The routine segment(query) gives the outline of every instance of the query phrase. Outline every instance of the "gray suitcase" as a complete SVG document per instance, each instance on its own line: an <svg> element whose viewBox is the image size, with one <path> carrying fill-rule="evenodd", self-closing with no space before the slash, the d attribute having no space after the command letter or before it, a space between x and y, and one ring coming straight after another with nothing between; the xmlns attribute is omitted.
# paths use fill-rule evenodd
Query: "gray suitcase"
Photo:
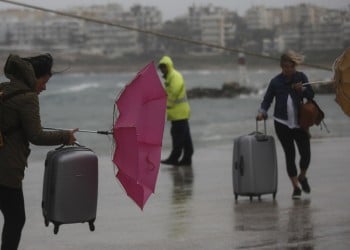
<svg viewBox="0 0 350 250"><path fill-rule="evenodd" d="M95 230L94 222L96 218L98 187L98 159L93 151L85 147L79 146L62 147L49 151L46 158L45 163L44 180L43 185L42 210L46 227L51 221L54 225L54 233L57 234L61 224L79 223L88 222L91 231Z"/></svg>
<svg viewBox="0 0 350 250"><path fill-rule="evenodd" d="M277 172L277 160L275 142L274 137L266 134L266 121L264 121L264 133L258 132L258 121L256 124L256 131L248 135L241 136L234 139L233 160L232 174L233 182L233 191L235 196L235 200L237 200L239 195L244 196L249 196L251 201L253 196L258 196L259 200L263 194L272 194L274 200L277 192L278 173Z"/></svg>

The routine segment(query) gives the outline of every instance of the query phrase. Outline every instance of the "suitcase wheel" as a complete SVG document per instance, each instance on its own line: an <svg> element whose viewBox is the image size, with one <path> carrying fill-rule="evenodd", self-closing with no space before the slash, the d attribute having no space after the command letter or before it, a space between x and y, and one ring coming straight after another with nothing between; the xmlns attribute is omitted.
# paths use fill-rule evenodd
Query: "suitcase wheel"
<svg viewBox="0 0 350 250"><path fill-rule="evenodd" d="M93 221L90 221L89 223L89 227L90 231L94 231L95 229L95 227Z"/></svg>
<svg viewBox="0 0 350 250"><path fill-rule="evenodd" d="M94 231L95 229L94 223L95 219L96 218L93 219L89 221L88 220L89 226L90 231Z"/></svg>
<svg viewBox="0 0 350 250"><path fill-rule="evenodd" d="M45 216L44 220L45 226L48 227L49 225L49 221Z"/></svg>
<svg viewBox="0 0 350 250"><path fill-rule="evenodd" d="M59 224L55 224L54 227L54 232L53 230L54 234L57 234L59 230Z"/></svg>

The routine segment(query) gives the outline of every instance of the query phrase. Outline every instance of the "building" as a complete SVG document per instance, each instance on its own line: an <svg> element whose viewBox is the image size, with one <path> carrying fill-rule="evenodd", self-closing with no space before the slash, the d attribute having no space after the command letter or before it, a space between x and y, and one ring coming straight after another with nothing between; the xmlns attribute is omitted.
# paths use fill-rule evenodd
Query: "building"
<svg viewBox="0 0 350 250"><path fill-rule="evenodd" d="M135 5L130 8L130 12L132 16L136 19L136 24L138 28L143 30L159 32L161 30L163 22L162 19L162 15L161 11L157 8L153 6L147 6ZM143 53L151 53L158 50L159 46L160 46L157 37L147 34L139 32L137 35L138 37L138 42L140 46Z"/></svg>
<svg viewBox="0 0 350 250"><path fill-rule="evenodd" d="M81 48L81 53L89 55L98 55L113 58L122 56L126 54L140 54L140 47L137 40L138 36L137 32L130 30L118 27L119 24L128 27L136 27L136 19L129 13L124 11L121 5L117 4L109 4L107 5L95 5L88 7L83 7L73 10L74 14L96 19L106 23L107 24L85 21L82 30L85 38L84 44Z"/></svg>
<svg viewBox="0 0 350 250"><path fill-rule="evenodd" d="M271 24L272 19L270 16L270 11L269 13L268 9L261 5L262 6L254 6L250 8L246 11L245 18L248 30L256 30L267 29L271 29L273 28L272 23Z"/></svg>
<svg viewBox="0 0 350 250"><path fill-rule="evenodd" d="M293 6L288 6L282 9L269 9L262 6L256 6L249 9L245 17L248 29L252 30L261 30L265 29L274 32L274 38L268 37L260 37L262 40L262 52L270 53L274 51L279 52L289 49L293 49L299 51L314 51L341 50L346 42L346 25L344 26L347 14L340 10L333 10L319 7L314 5L306 4L300 4Z"/></svg>
<svg viewBox="0 0 350 250"><path fill-rule="evenodd" d="M216 7L211 4L204 6L200 6L198 7L193 4L189 9L188 22L192 35L191 39L218 46L219 47L228 47L236 37L236 28L233 17L237 15L236 13L220 7ZM213 47L205 46L200 47L196 46L198 47L193 47L193 51L197 53L221 53L224 51Z"/></svg>
<svg viewBox="0 0 350 250"><path fill-rule="evenodd" d="M82 22L77 20L66 18L59 18L53 15L49 15L34 11L13 10L4 14L1 13L2 19L0 27L0 43L3 49L16 50L64 50L71 52L75 52L79 50L79 46L82 42L83 36L81 29Z"/></svg>

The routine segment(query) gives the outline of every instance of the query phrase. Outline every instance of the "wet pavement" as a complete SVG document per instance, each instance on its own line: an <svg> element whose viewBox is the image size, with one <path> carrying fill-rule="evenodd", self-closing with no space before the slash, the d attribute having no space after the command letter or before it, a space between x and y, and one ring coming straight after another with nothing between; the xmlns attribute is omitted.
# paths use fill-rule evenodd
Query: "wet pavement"
<svg viewBox="0 0 350 250"><path fill-rule="evenodd" d="M98 215L95 223L96 231L90 232L87 224L61 225L58 235L53 235L53 226L45 227L40 209L43 167L41 162L32 162L24 183L27 218L20 249L25 250L92 250L139 249L152 250L203 249L208 250L225 249L350 249L350 163L350 138L312 139L312 160L309 173L309 179L312 190L310 195L302 195L302 200L291 200L292 187L286 174L283 154L278 141L277 146L279 172L278 193L275 201L271 195L263 195L260 202L257 198L250 202L249 197L240 197L235 201L232 188L232 145L219 145L196 149L192 167L173 167L162 165L159 173L156 194L152 195L145 207L143 212L128 198L122 188L114 178L113 167L108 157L100 157ZM163 152L164 156L169 152Z"/></svg>

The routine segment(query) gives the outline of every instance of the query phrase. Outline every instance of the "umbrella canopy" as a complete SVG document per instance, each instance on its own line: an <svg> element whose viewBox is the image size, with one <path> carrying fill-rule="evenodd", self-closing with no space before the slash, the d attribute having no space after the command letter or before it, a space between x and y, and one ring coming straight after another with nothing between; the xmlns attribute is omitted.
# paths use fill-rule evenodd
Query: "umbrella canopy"
<svg viewBox="0 0 350 250"><path fill-rule="evenodd" d="M142 209L150 195L154 192L159 169L163 134L164 130L166 107L166 94L157 73L154 63L152 62L143 68L129 84L124 89L116 102L119 113L118 117L114 124L113 133L116 144L116 148L113 159L118 169L116 176L129 196L135 201L138 206Z"/></svg>
<svg viewBox="0 0 350 250"><path fill-rule="evenodd" d="M350 48L348 48L348 49L344 51L342 55L338 58L336 60L333 67L334 73L334 84L336 95L335 101L337 102L344 112L346 114L350 117Z"/></svg>

